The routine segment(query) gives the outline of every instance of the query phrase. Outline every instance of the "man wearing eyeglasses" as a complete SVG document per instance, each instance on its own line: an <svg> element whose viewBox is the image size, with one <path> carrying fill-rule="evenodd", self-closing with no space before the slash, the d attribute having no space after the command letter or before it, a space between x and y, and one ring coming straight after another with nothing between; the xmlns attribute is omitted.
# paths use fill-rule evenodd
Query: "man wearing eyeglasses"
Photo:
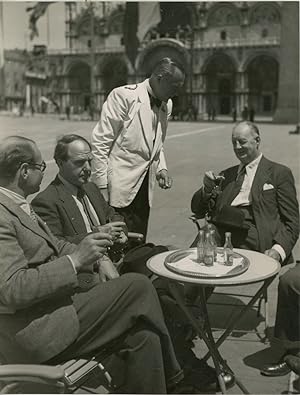
<svg viewBox="0 0 300 395"><path fill-rule="evenodd" d="M144 276L131 273L104 283L99 282L99 277L93 273L94 264L112 244L112 235L98 232L89 234L77 245L57 239L42 220L33 211L27 200L29 195L39 190L45 168L40 151L33 141L24 137L14 136L3 140L0 145L0 329L1 357L7 363L41 363L56 364L88 354L94 354L115 339L120 339L120 350L124 350L122 359L127 373L117 392L132 393L164 393L183 379L183 373L177 361L170 337L166 327L156 292L150 281Z"/></svg>

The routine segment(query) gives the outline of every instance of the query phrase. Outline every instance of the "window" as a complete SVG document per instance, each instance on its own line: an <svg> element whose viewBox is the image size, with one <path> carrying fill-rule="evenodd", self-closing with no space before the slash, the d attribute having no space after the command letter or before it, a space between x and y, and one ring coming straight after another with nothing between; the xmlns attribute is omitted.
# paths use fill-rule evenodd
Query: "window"
<svg viewBox="0 0 300 395"><path fill-rule="evenodd" d="M221 31L220 36L221 40L226 40L227 36L227 35L226 31Z"/></svg>
<svg viewBox="0 0 300 395"><path fill-rule="evenodd" d="M263 29L261 34L262 38L264 38L268 36L268 30L265 28Z"/></svg>

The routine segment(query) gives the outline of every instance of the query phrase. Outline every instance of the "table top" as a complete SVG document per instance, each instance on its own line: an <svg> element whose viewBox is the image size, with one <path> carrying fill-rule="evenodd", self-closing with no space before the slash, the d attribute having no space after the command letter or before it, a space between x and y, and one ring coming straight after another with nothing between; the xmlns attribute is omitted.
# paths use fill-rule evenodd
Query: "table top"
<svg viewBox="0 0 300 395"><path fill-rule="evenodd" d="M248 270L242 274L231 277L223 278L198 278L178 274L171 271L165 266L164 262L167 255L175 251L169 251L155 255L147 261L147 267L154 273L159 276L173 280L188 283L211 286L225 286L247 284L259 282L274 276L278 273L281 267L277 261L270 257L258 252L241 249L233 249L238 253L243 255L249 259L250 263Z"/></svg>

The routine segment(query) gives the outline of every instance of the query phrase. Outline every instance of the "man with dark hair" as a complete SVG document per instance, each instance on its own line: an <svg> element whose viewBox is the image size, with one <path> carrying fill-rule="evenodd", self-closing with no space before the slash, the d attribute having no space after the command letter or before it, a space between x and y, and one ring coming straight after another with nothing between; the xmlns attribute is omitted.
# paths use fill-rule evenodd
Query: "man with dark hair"
<svg viewBox="0 0 300 395"><path fill-rule="evenodd" d="M125 218L129 231L143 233L146 237L150 210L156 178L161 188L166 189L171 187L172 181L168 173L164 154L163 145L166 136L168 120L171 114L172 106L171 98L177 94L183 85L185 76L180 66L168 58L163 58L156 66L150 78L138 84L119 87L111 92L103 106L100 120L92 132L92 146L94 159L92 176L94 181L110 204Z"/></svg>
<svg viewBox="0 0 300 395"><path fill-rule="evenodd" d="M46 167L39 149L33 141L22 137L15 136L4 139L0 145L0 335L2 363L59 363L70 359L88 355L96 355L99 349L116 339L120 340L120 354L126 369L126 376L118 392L133 393L164 393L182 379L183 375L176 358L170 337L164 321L157 294L150 281L144 276L136 274L126 274L119 278L103 283L99 282L99 276L94 271L96 261L102 257L112 243L112 236L106 233L95 232L88 235L77 245L57 239L42 220L34 212L26 199L29 195L38 191Z"/></svg>
<svg viewBox="0 0 300 395"><path fill-rule="evenodd" d="M212 171L206 172L203 181L203 185L193 196L191 205L193 213L199 218L204 218L208 213L212 221L216 226L220 244L224 242L224 231L232 231L233 246L262 252L283 263L291 262L292 258L291 254L299 234L299 209L294 180L291 170L285 166L271 161L265 158L260 151L260 136L258 128L255 124L248 121L239 122L233 129L232 136L233 149L241 164L226 169L216 176Z"/></svg>
<svg viewBox="0 0 300 395"><path fill-rule="evenodd" d="M114 248L122 247L127 240L126 236L122 229L126 224L121 221L116 222L112 221L115 214L115 210L109 206L103 197L99 189L94 183L90 181L92 156L90 143L82 136L75 134L70 134L62 137L57 141L54 152L54 158L59 170L59 172L54 180L48 185L46 189L38 194L32 201L32 205L36 213L46 222L53 234L57 237L77 244L89 233L96 229L104 231L108 231L115 236ZM119 275L109 259L101 264L102 274L110 278L118 276Z"/></svg>

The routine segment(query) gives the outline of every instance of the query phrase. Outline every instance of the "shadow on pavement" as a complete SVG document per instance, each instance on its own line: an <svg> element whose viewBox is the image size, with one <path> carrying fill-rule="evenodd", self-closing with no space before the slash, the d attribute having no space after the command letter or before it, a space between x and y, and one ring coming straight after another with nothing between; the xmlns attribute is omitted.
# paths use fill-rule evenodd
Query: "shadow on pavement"
<svg viewBox="0 0 300 395"><path fill-rule="evenodd" d="M248 301L244 302L241 298L246 298L246 296L231 296L224 294L213 294L209 299L208 304L209 316L210 314L212 328L217 329L226 329L228 325L246 304ZM243 336L249 332L256 332L257 334L259 324L265 319L259 314L258 316L258 311L257 307L250 308L236 325L233 331L230 336L238 338Z"/></svg>

